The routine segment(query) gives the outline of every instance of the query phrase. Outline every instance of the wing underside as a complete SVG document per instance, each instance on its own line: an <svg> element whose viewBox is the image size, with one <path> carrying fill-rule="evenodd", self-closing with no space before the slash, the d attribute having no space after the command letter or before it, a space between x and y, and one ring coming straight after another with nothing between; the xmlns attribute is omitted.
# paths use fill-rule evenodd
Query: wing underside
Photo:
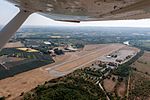
<svg viewBox="0 0 150 100"><path fill-rule="evenodd" d="M64 21L76 22L83 21L92 21L111 20L118 20L137 19L142 19L149 18L150 14L150 0L6 0L13 3L18 7L22 9L29 10L27 11L37 12L40 14L55 20Z"/></svg>
<svg viewBox="0 0 150 100"><path fill-rule="evenodd" d="M93 21L112 20L119 20L136 19L140 19L149 18L150 14L150 0L6 0L12 3L16 6L20 8L20 12L0 31L0 50L8 41L11 37L18 29L29 16L31 14L35 12L36 12L42 15L55 20L69 22L77 22L77 23L81 21Z"/></svg>

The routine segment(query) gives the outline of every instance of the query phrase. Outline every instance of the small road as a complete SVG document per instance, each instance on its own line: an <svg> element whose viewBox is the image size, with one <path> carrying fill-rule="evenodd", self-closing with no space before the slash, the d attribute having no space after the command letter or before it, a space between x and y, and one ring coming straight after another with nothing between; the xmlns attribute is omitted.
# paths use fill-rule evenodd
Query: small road
<svg viewBox="0 0 150 100"><path fill-rule="evenodd" d="M126 94L127 100L130 98L128 98L129 96L129 91L130 87L131 75L129 75L128 83L127 88L127 93Z"/></svg>
<svg viewBox="0 0 150 100"><path fill-rule="evenodd" d="M103 90L106 96L107 100L111 100L110 99L107 94L106 92L100 83L99 82L99 87Z"/></svg>

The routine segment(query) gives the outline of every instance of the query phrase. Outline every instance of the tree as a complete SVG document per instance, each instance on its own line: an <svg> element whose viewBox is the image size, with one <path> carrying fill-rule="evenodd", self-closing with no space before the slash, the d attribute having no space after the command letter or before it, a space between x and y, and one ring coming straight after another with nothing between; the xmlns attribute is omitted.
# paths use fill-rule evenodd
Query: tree
<svg viewBox="0 0 150 100"><path fill-rule="evenodd" d="M24 92L23 92L19 95L22 96L24 95Z"/></svg>
<svg viewBox="0 0 150 100"><path fill-rule="evenodd" d="M63 51L58 49L57 47L56 49L54 49L55 54L60 55L64 54L64 52Z"/></svg>
<svg viewBox="0 0 150 100"><path fill-rule="evenodd" d="M118 80L120 82L124 81L123 80L123 78L122 77L118 77L117 81Z"/></svg>
<svg viewBox="0 0 150 100"><path fill-rule="evenodd" d="M3 97L0 97L0 100L5 100L5 99L4 95Z"/></svg>
<svg viewBox="0 0 150 100"><path fill-rule="evenodd" d="M112 81L114 81L115 83L116 79L115 76L114 78L113 76Z"/></svg>
<svg viewBox="0 0 150 100"><path fill-rule="evenodd" d="M135 71L137 71L137 69L133 67L132 69Z"/></svg>
<svg viewBox="0 0 150 100"><path fill-rule="evenodd" d="M145 72L146 75L148 75L148 72Z"/></svg>

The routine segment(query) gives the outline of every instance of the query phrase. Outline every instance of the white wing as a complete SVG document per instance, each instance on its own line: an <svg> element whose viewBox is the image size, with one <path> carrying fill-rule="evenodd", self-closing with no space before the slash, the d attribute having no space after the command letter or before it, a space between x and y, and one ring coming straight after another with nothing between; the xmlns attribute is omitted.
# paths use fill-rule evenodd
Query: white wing
<svg viewBox="0 0 150 100"><path fill-rule="evenodd" d="M74 22L87 21L92 21L111 20L117 20L136 19L140 19L149 18L150 16L150 0L6 0L14 4L18 7L20 8L20 12L1 30L0 35L0 49L2 48L9 39L17 30L28 17L31 13L37 12L45 16L55 20L62 21Z"/></svg>
<svg viewBox="0 0 150 100"><path fill-rule="evenodd" d="M40 12L40 14L41 14L52 19L61 21L91 21L110 20L119 20L134 19L138 19L149 18L150 16L150 0L6 0L13 3L22 9L24 9L35 12Z"/></svg>

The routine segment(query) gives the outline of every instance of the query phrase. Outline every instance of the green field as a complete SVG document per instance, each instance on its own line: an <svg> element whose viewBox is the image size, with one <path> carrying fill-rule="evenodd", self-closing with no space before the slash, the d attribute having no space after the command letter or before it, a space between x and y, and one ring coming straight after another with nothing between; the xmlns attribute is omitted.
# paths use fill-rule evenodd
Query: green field
<svg viewBox="0 0 150 100"><path fill-rule="evenodd" d="M135 40L130 43L135 46L145 50L150 51L150 40Z"/></svg>
<svg viewBox="0 0 150 100"><path fill-rule="evenodd" d="M37 68L41 67L48 64L53 63L54 61L51 56L44 54L42 54L38 52L27 52L19 50L18 50L15 48L7 48L9 49L4 49L0 52L0 56L5 55L7 55L9 57L26 58L24 60L11 62L5 62L4 66L8 68L7 69L1 68L0 73L0 79L1 79L14 76L14 75L24 72Z"/></svg>
<svg viewBox="0 0 150 100"><path fill-rule="evenodd" d="M39 53L40 52L28 52L16 49L17 48L4 48L6 49L2 49L1 53L0 51L0 56L4 55L8 55L8 57L14 57L23 58L32 59L36 59L50 61L53 59L48 55Z"/></svg>

